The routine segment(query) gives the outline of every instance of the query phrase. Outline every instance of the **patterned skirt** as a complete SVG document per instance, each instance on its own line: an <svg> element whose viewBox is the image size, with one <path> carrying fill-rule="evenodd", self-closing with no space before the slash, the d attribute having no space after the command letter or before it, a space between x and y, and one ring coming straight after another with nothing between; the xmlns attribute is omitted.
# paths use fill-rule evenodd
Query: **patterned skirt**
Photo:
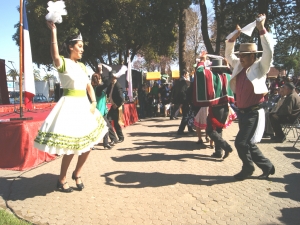
<svg viewBox="0 0 300 225"><path fill-rule="evenodd" d="M39 130L34 142L34 146L40 150L52 154L56 154L60 155L65 154L69 155L72 154L80 155L85 152L89 151L94 145L99 143L108 130L106 123L98 110L96 109L94 115L90 111L90 103L87 96L76 97L72 96L63 96L57 103L48 116Z"/></svg>

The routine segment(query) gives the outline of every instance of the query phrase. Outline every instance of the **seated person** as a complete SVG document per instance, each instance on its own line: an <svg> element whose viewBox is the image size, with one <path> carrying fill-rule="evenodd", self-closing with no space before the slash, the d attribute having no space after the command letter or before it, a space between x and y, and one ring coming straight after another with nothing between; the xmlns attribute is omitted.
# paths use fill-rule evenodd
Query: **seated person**
<svg viewBox="0 0 300 225"><path fill-rule="evenodd" d="M273 139L276 142L283 143L286 139L281 127L281 124L289 123L293 123L297 117L300 112L300 98L296 92L294 91L295 87L293 83L286 83L282 88L283 90L283 94L287 96L286 97L282 104L275 113L270 113L270 116L269 116L272 127L274 131L275 135Z"/></svg>
<svg viewBox="0 0 300 225"><path fill-rule="evenodd" d="M278 89L280 97L277 103L271 110L270 113L267 109L265 112L265 125L264 138L271 137L275 136L274 135L274 132L270 122L269 115L277 112L279 108L282 104L285 99L285 97L283 87L279 88Z"/></svg>
<svg viewBox="0 0 300 225"><path fill-rule="evenodd" d="M279 89L277 86L273 91L273 92L269 97L268 101L267 106L269 110L269 111L275 106L278 101L280 97L279 93Z"/></svg>

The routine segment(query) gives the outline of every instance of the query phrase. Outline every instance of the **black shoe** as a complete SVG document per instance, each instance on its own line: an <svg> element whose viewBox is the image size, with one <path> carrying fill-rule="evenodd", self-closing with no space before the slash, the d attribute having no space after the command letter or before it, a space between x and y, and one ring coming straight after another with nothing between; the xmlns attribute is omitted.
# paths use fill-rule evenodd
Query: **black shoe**
<svg viewBox="0 0 300 225"><path fill-rule="evenodd" d="M226 159L233 150L231 149L227 151L225 151L225 155L224 153L223 159Z"/></svg>
<svg viewBox="0 0 300 225"><path fill-rule="evenodd" d="M211 156L211 157L216 158L222 158L222 154L218 154L214 152Z"/></svg>
<svg viewBox="0 0 300 225"><path fill-rule="evenodd" d="M124 140L124 138L120 138L118 141L118 143L122 143Z"/></svg>
<svg viewBox="0 0 300 225"><path fill-rule="evenodd" d="M274 164L271 169L269 171L265 172L262 172L264 173L256 178L260 179L268 179L269 175L271 175L275 174L275 169Z"/></svg>
<svg viewBox="0 0 300 225"><path fill-rule="evenodd" d="M175 120L175 118L174 117L170 117L170 120Z"/></svg>
<svg viewBox="0 0 300 225"><path fill-rule="evenodd" d="M188 131L192 133L197 132L193 129L189 129Z"/></svg>
<svg viewBox="0 0 300 225"><path fill-rule="evenodd" d="M109 145L112 146L113 146L119 142L116 140L112 140L114 141L111 141Z"/></svg>
<svg viewBox="0 0 300 225"><path fill-rule="evenodd" d="M177 135L185 135L188 134L183 131L179 131L178 130Z"/></svg>
<svg viewBox="0 0 300 225"><path fill-rule="evenodd" d="M234 175L234 178L237 180L241 181L246 179L250 177L253 173L254 172L241 172L243 171L239 172L238 174Z"/></svg>
<svg viewBox="0 0 300 225"><path fill-rule="evenodd" d="M73 189L70 187L66 189L63 187L67 182L66 181L63 185L58 179L57 184L57 189L62 192L69 193L73 192Z"/></svg>
<svg viewBox="0 0 300 225"><path fill-rule="evenodd" d="M109 144L103 144L104 149L111 149L113 147Z"/></svg>
<svg viewBox="0 0 300 225"><path fill-rule="evenodd" d="M76 185L78 189L78 190L82 191L83 187L84 189L84 184L83 183L79 184L76 183ZM82 177L75 177L74 170L72 174L72 179L76 181L78 179Z"/></svg>
<svg viewBox="0 0 300 225"><path fill-rule="evenodd" d="M197 141L196 144L204 144L203 140L201 139Z"/></svg>
<svg viewBox="0 0 300 225"><path fill-rule="evenodd" d="M273 140L274 143L283 143L286 139L285 135L284 137L278 138L279 137L275 137L272 139L270 140Z"/></svg>

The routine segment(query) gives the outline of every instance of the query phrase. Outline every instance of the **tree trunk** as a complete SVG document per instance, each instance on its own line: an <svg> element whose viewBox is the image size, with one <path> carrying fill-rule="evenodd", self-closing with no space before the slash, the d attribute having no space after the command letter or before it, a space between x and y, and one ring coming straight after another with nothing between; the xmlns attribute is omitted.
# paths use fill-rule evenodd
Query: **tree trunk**
<svg viewBox="0 0 300 225"><path fill-rule="evenodd" d="M179 68L181 76L183 74L183 70L187 69L186 66L185 51L186 53L186 9L183 9L185 8L181 6L179 10Z"/></svg>
<svg viewBox="0 0 300 225"><path fill-rule="evenodd" d="M108 57L109 65L112 65L112 59L110 49L108 52Z"/></svg>
<svg viewBox="0 0 300 225"><path fill-rule="evenodd" d="M268 9L269 5L268 0L259 0L258 3L258 8L259 14L266 14L266 18L268 19ZM260 38L258 38L258 50L262 50L262 47ZM269 25L268 27L268 23L266 19L265 26L268 31ZM258 56L260 57L262 54L263 53L259 53ZM258 31L258 35L259 37L259 33Z"/></svg>
<svg viewBox="0 0 300 225"><path fill-rule="evenodd" d="M119 65L122 64L122 52L123 51L119 50Z"/></svg>
<svg viewBox="0 0 300 225"><path fill-rule="evenodd" d="M222 33L222 28L224 28L225 15L224 9L226 4L226 0L220 0L220 4L218 0L215 0L216 18L217 27L216 31L217 33L216 37L215 50L214 54L219 55L220 55L221 43L222 39L221 41L222 36L221 36L223 32ZM220 8L217 8L218 7Z"/></svg>
<svg viewBox="0 0 300 225"><path fill-rule="evenodd" d="M214 54L214 51L209 37L208 30L207 12L207 8L205 2L205 0L200 0L200 9L202 17L201 22L201 28L204 42L206 49L209 54Z"/></svg>

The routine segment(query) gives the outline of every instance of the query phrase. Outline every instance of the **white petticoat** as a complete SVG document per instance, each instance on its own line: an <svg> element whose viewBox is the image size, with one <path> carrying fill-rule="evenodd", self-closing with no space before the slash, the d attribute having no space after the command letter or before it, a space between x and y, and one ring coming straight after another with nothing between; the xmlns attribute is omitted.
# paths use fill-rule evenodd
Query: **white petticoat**
<svg viewBox="0 0 300 225"><path fill-rule="evenodd" d="M65 154L69 155L72 154L80 155L85 152L89 151L95 144L99 143L104 136L108 131L107 124L97 109L93 115L90 111L90 104L87 97L62 96L46 119L38 132L38 134L34 141L34 146L40 150L52 154L56 154L60 155Z"/></svg>

